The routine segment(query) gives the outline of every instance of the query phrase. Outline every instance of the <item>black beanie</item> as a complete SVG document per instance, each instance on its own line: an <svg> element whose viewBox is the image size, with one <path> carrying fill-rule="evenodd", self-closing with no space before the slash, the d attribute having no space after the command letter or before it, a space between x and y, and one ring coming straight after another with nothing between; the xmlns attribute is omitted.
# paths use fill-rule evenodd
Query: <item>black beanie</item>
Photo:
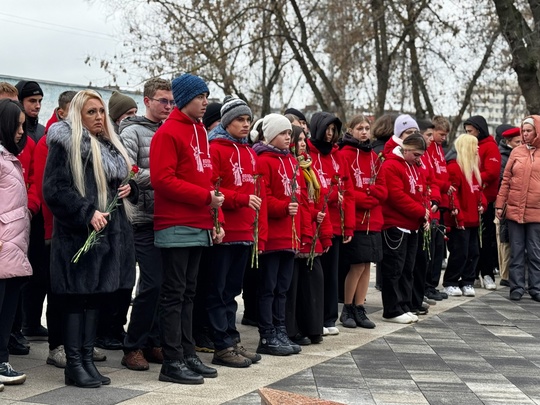
<svg viewBox="0 0 540 405"><path fill-rule="evenodd" d="M23 80L18 82L15 86L18 91L18 99L22 102L24 98L31 97L29 96L39 95L43 96L43 92L41 88L37 82L33 81L25 81Z"/></svg>
<svg viewBox="0 0 540 405"><path fill-rule="evenodd" d="M222 104L220 103L214 102L216 103L210 103L207 107L202 119L204 125L207 129L215 122L221 119L221 112Z"/></svg>
<svg viewBox="0 0 540 405"><path fill-rule="evenodd" d="M307 124L307 120L304 114L300 111L294 108L289 108L285 110L284 115L290 114L294 115L299 118L299 120L305 121Z"/></svg>

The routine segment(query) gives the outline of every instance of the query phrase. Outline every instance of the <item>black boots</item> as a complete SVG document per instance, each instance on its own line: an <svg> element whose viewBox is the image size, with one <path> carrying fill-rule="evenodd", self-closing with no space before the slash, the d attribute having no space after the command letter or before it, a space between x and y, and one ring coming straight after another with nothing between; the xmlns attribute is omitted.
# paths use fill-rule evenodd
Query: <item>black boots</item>
<svg viewBox="0 0 540 405"><path fill-rule="evenodd" d="M69 313L65 314L63 323L64 345L67 362L65 370L65 381L66 385L73 385L85 388L96 388L102 385L110 384L110 379L101 375L97 370L93 362L93 348L96 331L98 315L98 310L87 310L83 312Z"/></svg>
<svg viewBox="0 0 540 405"><path fill-rule="evenodd" d="M111 381L108 377L101 375L95 366L93 359L93 355L94 343L96 336L99 312L95 309L86 310L85 317L84 331L81 354L82 352L82 361L84 369L86 370L91 377L100 381L102 385L109 385Z"/></svg>

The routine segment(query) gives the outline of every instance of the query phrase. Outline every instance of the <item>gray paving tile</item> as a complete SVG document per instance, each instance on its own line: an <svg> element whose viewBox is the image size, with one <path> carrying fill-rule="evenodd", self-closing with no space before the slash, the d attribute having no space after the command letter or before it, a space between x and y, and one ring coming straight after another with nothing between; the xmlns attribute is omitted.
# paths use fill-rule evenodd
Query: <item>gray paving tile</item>
<svg viewBox="0 0 540 405"><path fill-rule="evenodd" d="M376 405L376 404L370 391L366 389L354 388L350 388L346 389L342 388L334 388L322 387L318 389L321 400L322 399L330 400L345 404L352 405Z"/></svg>
<svg viewBox="0 0 540 405"><path fill-rule="evenodd" d="M430 405L485 405L474 393L467 392L453 391L423 391L424 396Z"/></svg>
<svg viewBox="0 0 540 405"><path fill-rule="evenodd" d="M74 387L68 387L66 386L38 395L27 398L22 402L28 402L44 404L59 405L71 405L76 404L83 405L110 405L117 404L121 402L141 395L145 393L144 391L133 390L121 388L109 387L102 387L95 389L82 389Z"/></svg>

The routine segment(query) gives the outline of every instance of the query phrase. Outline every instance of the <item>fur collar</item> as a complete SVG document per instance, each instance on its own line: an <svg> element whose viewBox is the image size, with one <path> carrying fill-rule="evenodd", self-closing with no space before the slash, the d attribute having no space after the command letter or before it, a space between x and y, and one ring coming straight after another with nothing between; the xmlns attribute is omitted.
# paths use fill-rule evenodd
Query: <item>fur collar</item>
<svg viewBox="0 0 540 405"><path fill-rule="evenodd" d="M107 140L96 138L99 141L103 168L108 181L117 180L124 180L128 175L128 170L124 158L116 148ZM72 134L71 123L68 121L62 121L52 125L47 134L47 145L50 147L53 143L60 144L66 150L69 157L72 146ZM90 144L90 138L91 136L87 130L83 128L83 133L81 145L81 154L85 167L92 167L92 160Z"/></svg>

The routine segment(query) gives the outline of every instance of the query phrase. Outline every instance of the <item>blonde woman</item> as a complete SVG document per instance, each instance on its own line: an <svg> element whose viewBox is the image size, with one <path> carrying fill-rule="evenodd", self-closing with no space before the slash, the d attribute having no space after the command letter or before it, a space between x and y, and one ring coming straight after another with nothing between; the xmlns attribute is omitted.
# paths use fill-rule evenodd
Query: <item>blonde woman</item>
<svg viewBox="0 0 540 405"><path fill-rule="evenodd" d="M65 384L83 387L97 387L111 383L110 379L101 375L93 364L92 356L98 318L99 303L108 301L111 293L121 289L133 288L135 277L135 260L132 230L123 200L128 197L133 202L137 200L138 191L134 181L122 186L122 181L128 177L131 167L128 155L109 122L105 103L97 92L90 90L82 90L73 99L67 120L51 126L47 136L49 150L43 185L43 196L54 216L54 226L51 249L51 288L54 293L64 295L66 306L62 321L64 345L67 359L65 371ZM76 264L71 261L92 230L100 232L98 243L82 256ZM119 203L112 213L107 213L107 206L118 192Z"/></svg>
<svg viewBox="0 0 540 405"><path fill-rule="evenodd" d="M444 274L443 283L446 293L450 296L475 296L475 291L473 287L475 276L475 269L480 255L479 244L479 221L487 203L482 191L482 182L479 168L478 139L470 134L463 134L456 140L455 145L457 156L455 160L450 160L447 165L451 185L454 187L455 191L450 198L450 209L446 213L445 224L449 224L450 230L448 243L449 255L447 268Z"/></svg>

